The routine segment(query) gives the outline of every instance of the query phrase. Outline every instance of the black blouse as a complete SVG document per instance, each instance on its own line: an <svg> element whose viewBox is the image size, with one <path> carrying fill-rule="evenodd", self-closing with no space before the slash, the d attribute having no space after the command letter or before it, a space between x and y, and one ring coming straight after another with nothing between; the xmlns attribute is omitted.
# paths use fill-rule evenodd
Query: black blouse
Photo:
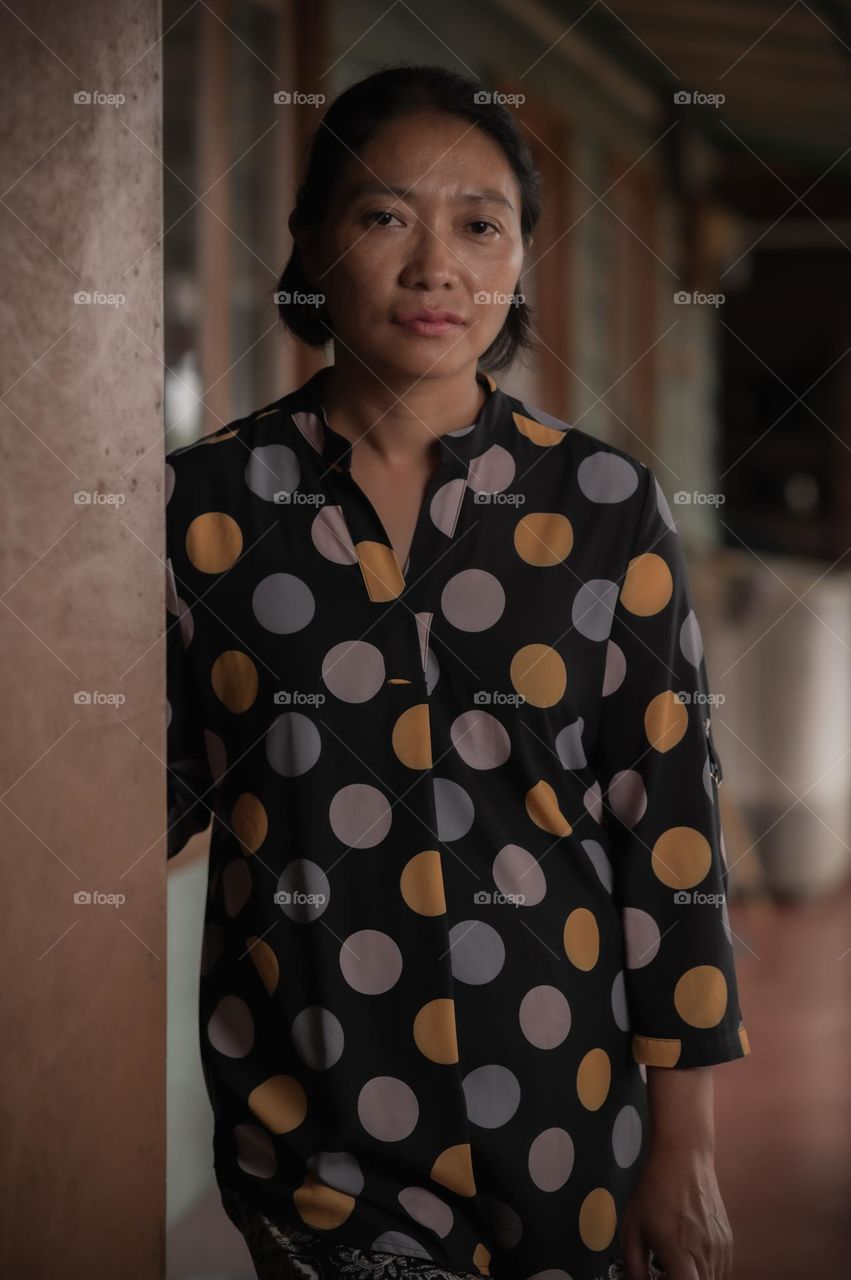
<svg viewBox="0 0 851 1280"><path fill-rule="evenodd" d="M295 391L167 457L169 857L212 821L199 1017L203 1070L215 1119L216 1180L283 1227L295 1223L322 1238L420 1258L504 1280L596 1280L621 1253L619 1221L647 1150L646 1066L684 1068L741 1058L750 1052L738 1002L717 794L722 772L711 739L705 658L675 521L653 472L629 454L512 397L479 372L488 399L473 425L444 435L403 572L376 510L349 472L350 443L324 420L321 370Z"/></svg>

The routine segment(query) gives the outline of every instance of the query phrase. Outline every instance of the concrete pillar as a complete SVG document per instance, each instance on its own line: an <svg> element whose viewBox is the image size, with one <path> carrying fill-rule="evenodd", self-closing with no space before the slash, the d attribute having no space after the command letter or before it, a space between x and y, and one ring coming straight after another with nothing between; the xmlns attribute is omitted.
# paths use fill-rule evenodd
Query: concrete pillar
<svg viewBox="0 0 851 1280"><path fill-rule="evenodd" d="M0 309L0 424L2 428L0 583L3 697L0 777L3 1099L0 1151L0 1274L35 1279L138 1280L162 1275L164 1202L165 936L164 656L161 203L162 196L160 7L156 0L28 0L0 8L3 285Z"/></svg>

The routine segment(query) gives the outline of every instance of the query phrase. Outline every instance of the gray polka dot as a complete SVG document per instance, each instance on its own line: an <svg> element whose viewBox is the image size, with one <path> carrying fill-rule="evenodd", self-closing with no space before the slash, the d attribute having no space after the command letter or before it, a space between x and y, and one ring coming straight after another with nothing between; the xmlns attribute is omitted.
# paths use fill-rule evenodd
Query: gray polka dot
<svg viewBox="0 0 851 1280"><path fill-rule="evenodd" d="M462 1081L466 1102L467 1115L471 1122L485 1128L496 1128L508 1122L519 1107L521 1092L516 1076L507 1068L498 1064L488 1064L472 1070Z"/></svg>
<svg viewBox="0 0 851 1280"><path fill-rule="evenodd" d="M298 486L300 478L300 465L296 454L288 445L274 444L255 447L251 452L245 468L245 481L249 489L258 496L268 501L274 501L276 492L292 493Z"/></svg>
<svg viewBox="0 0 851 1280"><path fill-rule="evenodd" d="M275 634L292 634L306 627L314 617L315 603L313 593L304 581L294 575L282 572L272 574L261 580L255 589L252 598L252 609L259 623L267 630Z"/></svg>
<svg viewBox="0 0 851 1280"><path fill-rule="evenodd" d="M318 864L309 859L293 859L282 871L277 882L276 901L286 916L297 922L308 923L314 920L324 912L330 900L330 885L326 874Z"/></svg>
<svg viewBox="0 0 851 1280"><path fill-rule="evenodd" d="M538 905L544 899L547 889L546 878L538 860L530 852L518 845L510 844L503 847L494 858L492 869L494 880L500 892L511 897L512 902L519 906L529 907Z"/></svg>
<svg viewBox="0 0 851 1280"><path fill-rule="evenodd" d="M165 496L167 505L173 494L175 485L176 475L175 469L171 463L166 462L165 467Z"/></svg>
<svg viewBox="0 0 851 1280"><path fill-rule="evenodd" d="M640 1115L634 1106L626 1104L618 1113L613 1126L612 1139L613 1152L618 1165L624 1169L634 1164L640 1153L642 1137L642 1127Z"/></svg>
<svg viewBox="0 0 851 1280"><path fill-rule="evenodd" d="M251 1012L247 1004L239 997L232 995L227 995L220 1000L208 1022L207 1033L210 1044L220 1053L231 1058L243 1058L250 1052L254 1042L254 1024Z"/></svg>
<svg viewBox="0 0 851 1280"><path fill-rule="evenodd" d="M465 789L452 780L432 775L436 813L437 834L440 840L450 842L460 838L471 828L474 818L474 806L471 798Z"/></svg>
<svg viewBox="0 0 851 1280"><path fill-rule="evenodd" d="M516 468L512 454L500 445L494 444L483 453L470 461L467 483L474 492L487 492L492 493L504 491L515 478Z"/></svg>
<svg viewBox="0 0 851 1280"><path fill-rule="evenodd" d="M575 597L572 608L572 622L579 634L590 640L599 641L607 640L611 630L614 609L617 602L619 589L617 584L607 579L593 579L581 586Z"/></svg>
<svg viewBox="0 0 851 1280"><path fill-rule="evenodd" d="M577 469L577 481L582 492L589 500L600 503L612 503L624 501L637 489L639 477L635 465L616 454L601 451L584 458Z"/></svg>
<svg viewBox="0 0 851 1280"><path fill-rule="evenodd" d="M363 994L373 995L385 993L397 983L403 967L402 953L396 943L388 934L372 929L364 929L350 934L343 942L339 955L340 968L349 986Z"/></svg>
<svg viewBox="0 0 851 1280"><path fill-rule="evenodd" d="M311 523L311 539L318 552L326 559L334 563L351 565L356 563L358 558L340 505L328 505L323 507Z"/></svg>
<svg viewBox="0 0 851 1280"><path fill-rule="evenodd" d="M323 1070L335 1064L342 1054L344 1046L344 1035L342 1027L338 1019L330 1010L314 1005L303 1009L294 1019L292 1025L292 1039L297 1052L304 1062L315 1070Z"/></svg>
<svg viewBox="0 0 851 1280"><path fill-rule="evenodd" d="M583 848L590 860L601 882L610 894L613 889L613 870L609 859L602 845L593 840L587 839L581 842Z"/></svg>
<svg viewBox="0 0 851 1280"><path fill-rule="evenodd" d="M457 477L440 487L432 499L430 506L430 517L435 526L448 537L453 536L462 498L466 487L464 477Z"/></svg>
<svg viewBox="0 0 851 1280"><path fill-rule="evenodd" d="M661 514L663 520L668 527L675 532L677 531L677 526L666 497L656 477L654 475L653 480L659 513Z"/></svg>
<svg viewBox="0 0 851 1280"><path fill-rule="evenodd" d="M625 973L622 969L616 976L613 982L611 994L611 1004L614 1020L619 1029L625 1032L629 1031L631 1026L628 1008L625 980Z"/></svg>
<svg viewBox="0 0 851 1280"><path fill-rule="evenodd" d="M703 646L702 637L699 625L694 609L690 609L680 628L679 641L682 653L693 666L698 667L703 656Z"/></svg>
<svg viewBox="0 0 851 1280"><path fill-rule="evenodd" d="M632 969L643 967L654 959L659 950L661 940L659 928L652 916L647 912L639 908L627 906L622 909L622 915L627 967Z"/></svg>
<svg viewBox="0 0 851 1280"><path fill-rule="evenodd" d="M415 1221L435 1232L439 1237L443 1238L448 1235L454 1224L454 1215L451 1208L430 1191L422 1187L410 1186L400 1191L398 1198L403 1207Z"/></svg>
<svg viewBox="0 0 851 1280"><path fill-rule="evenodd" d="M313 767L320 755L321 743L319 731L310 719L302 713L293 711L283 713L271 724L266 734L266 753L270 766L279 774L286 777L300 776Z"/></svg>
<svg viewBox="0 0 851 1280"><path fill-rule="evenodd" d="M608 791L609 804L616 815L626 826L633 826L642 818L647 806L647 795L641 774L636 770L623 770L615 774L610 781Z"/></svg>
<svg viewBox="0 0 851 1280"><path fill-rule="evenodd" d="M392 817L391 807L385 795L371 784L351 784L338 790L331 801L329 812L329 822L334 833L345 846L356 848L372 848L385 839L390 829Z"/></svg>
<svg viewBox="0 0 851 1280"><path fill-rule="evenodd" d="M328 1185L348 1195L355 1197L361 1194L364 1184L364 1177L357 1159L346 1151L322 1151L308 1158L306 1164L312 1173Z"/></svg>
<svg viewBox="0 0 851 1280"><path fill-rule="evenodd" d="M508 733L499 720L488 712L477 710L470 710L456 717L450 727L450 737L461 759L472 768L483 770L496 768L508 759L511 747Z"/></svg>
<svg viewBox="0 0 851 1280"><path fill-rule="evenodd" d="M360 1090L357 1105L359 1119L364 1129L373 1137L381 1141L394 1142L408 1137L415 1127L419 1118L419 1106L415 1094L405 1082L393 1076L379 1076L371 1079Z"/></svg>
<svg viewBox="0 0 851 1280"><path fill-rule="evenodd" d="M270 1134L259 1126L251 1124L242 1124L235 1127L234 1132L237 1154L237 1163L242 1170L252 1176L266 1178L274 1176L276 1169L276 1160L273 1143Z"/></svg>
<svg viewBox="0 0 851 1280"><path fill-rule="evenodd" d="M552 1127L539 1134L531 1144L528 1159L529 1172L533 1182L543 1191L552 1192L563 1186L572 1172L574 1161L574 1144L569 1134L562 1128Z"/></svg>
<svg viewBox="0 0 851 1280"><path fill-rule="evenodd" d="M380 649L367 641L351 640L334 645L326 654L322 663L322 678L332 694L343 701L351 703L362 703L373 697L383 686L386 674L384 659Z"/></svg>
<svg viewBox="0 0 851 1280"><path fill-rule="evenodd" d="M607 645L606 662L602 692L603 696L607 696L615 692L621 685L626 673L626 660L622 649L615 642L610 640Z"/></svg>
<svg viewBox="0 0 851 1280"><path fill-rule="evenodd" d="M465 920L457 923L449 930L450 960L453 977L457 980L472 985L480 985L492 981L502 969L505 958L505 948L499 933L491 926L482 920Z"/></svg>
<svg viewBox="0 0 851 1280"><path fill-rule="evenodd" d="M372 1251L382 1253L411 1255L419 1258L431 1259L432 1255L419 1243L407 1234L393 1230L382 1233L374 1239L370 1247Z"/></svg>
<svg viewBox="0 0 851 1280"><path fill-rule="evenodd" d="M562 765L566 769L577 770L585 768L587 764L587 760L582 738L582 732L584 728L584 719L580 717L574 722L566 726L560 731L555 740L555 745L557 753Z"/></svg>
<svg viewBox="0 0 851 1280"><path fill-rule="evenodd" d="M467 569L454 574L445 585L441 594L441 606L444 616L451 625L464 632L481 632L493 626L501 617L505 607L505 595L502 585L494 575L482 569Z"/></svg>
<svg viewBox="0 0 851 1280"><path fill-rule="evenodd" d="M555 987L544 984L533 988L524 996L519 1009L519 1022L525 1038L534 1046L541 1049L552 1049L562 1043L570 1031L571 1023L571 1012L569 1004L563 993Z"/></svg>

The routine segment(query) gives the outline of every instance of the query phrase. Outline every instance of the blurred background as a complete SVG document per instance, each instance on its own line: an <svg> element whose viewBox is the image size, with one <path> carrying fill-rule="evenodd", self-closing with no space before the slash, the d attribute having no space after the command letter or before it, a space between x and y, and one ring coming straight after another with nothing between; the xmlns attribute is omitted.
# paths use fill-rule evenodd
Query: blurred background
<svg viewBox="0 0 851 1280"><path fill-rule="evenodd" d="M515 0L280 3L164 0L166 405L167 447L188 441L289 391L324 361L282 337L270 297L290 246L286 225L304 147L327 101L348 84L394 57L441 63L476 74L494 91L518 96L515 110L544 179L545 210L522 286L535 311L539 354L498 379L506 390L632 453L653 467L673 507L689 562L714 694L713 731L725 773L720 793L743 1010L753 1049L749 1060L716 1068L719 1178L734 1231L738 1280L849 1275L851 1179L851 852L851 354L851 6L841 0L820 3ZM205 835L169 871L169 1280L252 1276L241 1241L222 1215L211 1176L211 1120L200 1077L194 1015L204 884Z"/></svg>
<svg viewBox="0 0 851 1280"><path fill-rule="evenodd" d="M5 734L0 745L4 1058L0 1163L0 1272L27 1280L146 1280L166 1268L168 1280L254 1280L246 1246L224 1214L212 1174L212 1118L198 1058L197 1006L209 835L197 836L167 868L164 843L163 448L176 448L298 387L323 359L283 337L271 297L291 245L286 226L306 145L327 101L354 80L400 57L465 70L511 101L543 177L545 208L521 287L534 308L538 354L497 378L508 391L650 464L677 518L705 644L714 740L725 772L719 794L741 1001L752 1054L715 1068L718 1177L735 1236L735 1280L794 1280L851 1275L851 208L851 0L97 0L11 0L0 5L3 297L0 309L0 420L3 432L0 619ZM122 908L77 904L80 889L121 890Z"/></svg>

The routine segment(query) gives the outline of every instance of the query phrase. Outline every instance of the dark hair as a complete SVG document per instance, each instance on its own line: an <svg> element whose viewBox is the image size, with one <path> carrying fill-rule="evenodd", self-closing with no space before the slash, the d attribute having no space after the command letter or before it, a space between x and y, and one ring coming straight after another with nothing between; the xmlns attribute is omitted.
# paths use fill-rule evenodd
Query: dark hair
<svg viewBox="0 0 851 1280"><path fill-rule="evenodd" d="M541 214L540 177L526 142L510 111L500 103L491 101L492 96L479 81L438 65L396 63L360 80L339 94L327 109L310 142L305 171L288 224L292 231L301 226L319 226L330 203L330 194L347 158L359 152L377 131L391 119L422 112L451 115L476 125L500 145L515 174L521 195L521 236L526 246ZM522 300L512 305L500 332L478 361L487 371L508 367L521 349L533 348L530 307ZM275 299L283 326L310 346L321 348L334 338L326 307ZM312 292L296 244L274 290L289 296Z"/></svg>

